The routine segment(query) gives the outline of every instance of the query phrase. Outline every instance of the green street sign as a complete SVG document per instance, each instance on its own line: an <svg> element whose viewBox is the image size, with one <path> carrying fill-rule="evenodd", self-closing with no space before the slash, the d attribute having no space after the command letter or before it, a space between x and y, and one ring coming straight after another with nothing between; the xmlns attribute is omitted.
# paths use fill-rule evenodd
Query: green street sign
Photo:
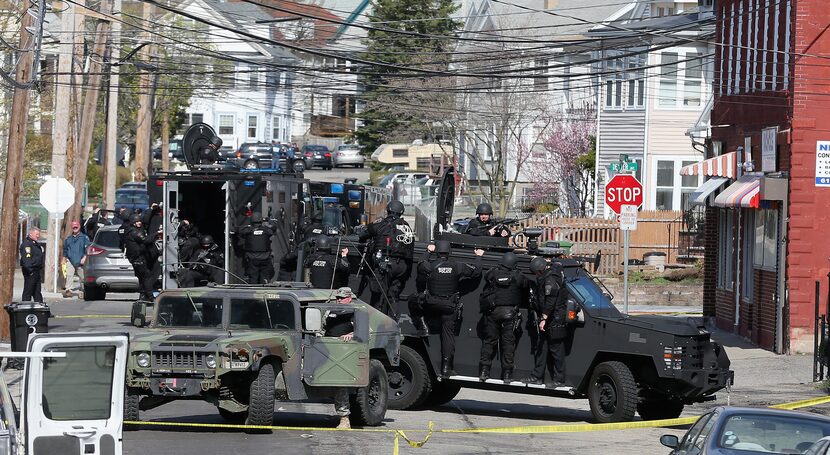
<svg viewBox="0 0 830 455"><path fill-rule="evenodd" d="M618 162L614 163L610 163L608 167L609 172L613 173L626 172L635 172L638 170L638 166L636 162Z"/></svg>

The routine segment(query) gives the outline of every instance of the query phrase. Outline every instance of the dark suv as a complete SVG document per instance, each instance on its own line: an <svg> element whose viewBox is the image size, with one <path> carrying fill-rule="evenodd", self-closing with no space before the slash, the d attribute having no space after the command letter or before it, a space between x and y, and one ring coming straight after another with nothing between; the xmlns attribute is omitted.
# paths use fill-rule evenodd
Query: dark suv
<svg viewBox="0 0 830 455"><path fill-rule="evenodd" d="M241 168L249 169L266 168L270 168L272 159L272 145L267 143L259 142L254 143L243 143L237 150L233 159L228 160L234 162Z"/></svg>
<svg viewBox="0 0 830 455"><path fill-rule="evenodd" d="M310 169L318 167L328 170L332 169L332 157L331 153L327 147L323 145L316 145L308 144L303 146L301 150L305 163L305 168Z"/></svg>

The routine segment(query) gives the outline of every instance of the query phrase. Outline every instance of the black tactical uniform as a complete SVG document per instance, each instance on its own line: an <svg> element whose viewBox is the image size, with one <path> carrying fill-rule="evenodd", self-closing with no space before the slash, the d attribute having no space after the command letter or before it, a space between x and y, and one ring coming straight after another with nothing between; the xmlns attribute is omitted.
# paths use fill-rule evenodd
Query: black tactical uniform
<svg viewBox="0 0 830 455"><path fill-rule="evenodd" d="M551 375L555 385L563 385L565 381L565 339L567 335L566 319L567 315L567 291L565 290L561 264L555 262L542 276L537 279L538 291L543 303L542 307L543 317L546 321L545 328L548 340L548 348L553 361Z"/></svg>
<svg viewBox="0 0 830 455"><path fill-rule="evenodd" d="M387 207L387 217L365 226L360 226L354 230L359 236L361 242L371 238L370 247L368 251L371 256L374 270L378 277L372 276L372 271L368 271L371 294L370 304L374 307L391 315L395 313L395 309L401 292L411 272L413 254L414 250L414 233L408 223L401 218L404 211L403 204L398 201L391 201Z"/></svg>
<svg viewBox="0 0 830 455"><path fill-rule="evenodd" d="M478 260L473 264L466 264L455 261L449 257L451 250L449 241L439 241L436 245L435 251L438 256L437 260L420 262L418 266L418 275L426 284L426 290L422 308L425 317L441 320L441 376L445 378L451 375L452 363L455 347L455 337L460 329L460 316L462 312L459 290L460 280L480 277L481 273Z"/></svg>
<svg viewBox="0 0 830 455"><path fill-rule="evenodd" d="M89 238L93 240L98 230L103 226L111 224L101 212L100 210L96 210L86 221L84 224L84 229Z"/></svg>
<svg viewBox="0 0 830 455"><path fill-rule="evenodd" d="M43 249L38 242L34 240L27 235L20 245L20 263L24 279L24 284L22 298L24 302L28 301L43 302L41 290L41 275L44 265L44 253Z"/></svg>
<svg viewBox="0 0 830 455"><path fill-rule="evenodd" d="M147 246L146 251L147 265L152 277L152 284L151 286L154 291L161 289L161 285L162 265L160 259L163 249L162 231L157 229L156 231L149 231L151 232L155 232L155 236L153 242Z"/></svg>
<svg viewBox="0 0 830 455"><path fill-rule="evenodd" d="M304 238L306 241L315 240L321 235L325 234L324 226L322 223L322 215L318 213L313 215L312 219L310 224L305 227L304 232Z"/></svg>
<svg viewBox="0 0 830 455"><path fill-rule="evenodd" d="M190 222L183 222L178 227L177 245L178 243L178 261L182 263L186 262L193 254L194 251L199 248L200 237L197 226ZM182 264L183 268L187 266L187 264Z"/></svg>
<svg viewBox="0 0 830 455"><path fill-rule="evenodd" d="M205 235L201 237L200 248L194 251L192 255L187 261L186 268L181 275L179 283L181 287L192 287L196 286L198 282L203 281L218 283L223 283L224 279L224 256L219 247L214 241L212 235Z"/></svg>
<svg viewBox="0 0 830 455"><path fill-rule="evenodd" d="M146 300L153 300L153 285L155 281L147 261L148 253L148 249L154 242L154 238L147 235L141 223L141 216L137 214L132 214L129 219L130 225L126 228L124 236L124 241L126 252L126 257L133 266L134 273L138 280L140 294L140 298Z"/></svg>
<svg viewBox="0 0 830 455"><path fill-rule="evenodd" d="M274 275L274 262L271 247L271 239L275 232L274 226L268 221L258 220L239 229L238 233L243 242L245 274L246 281L250 284L264 284L270 282Z"/></svg>
<svg viewBox="0 0 830 455"><path fill-rule="evenodd" d="M336 246L328 236L320 236L316 243L316 251L305 259L305 267L309 269L309 280L314 288L325 289L336 289L348 286L349 272L349 263L347 258L341 256Z"/></svg>
<svg viewBox="0 0 830 455"><path fill-rule="evenodd" d="M503 381L510 382L512 378L516 340L515 333L520 316L519 311L520 304L525 300L530 281L520 272L515 268L517 259L514 253L508 252L503 255L500 267L490 269L484 276L486 284L481 299L482 322L480 326L482 342L480 361L480 380L484 381L489 379L492 362L497 352L495 345L499 345Z"/></svg>
<svg viewBox="0 0 830 455"><path fill-rule="evenodd" d="M491 236L489 231L493 228L497 226L492 219L493 211L491 204L486 203L482 203L477 206L476 213L477 217L469 222L466 232L467 234L475 236ZM510 230L503 226L496 230L496 231L492 236L498 237L503 236L503 232L506 231L509 236ZM482 215L489 215L490 217L487 221L483 221L480 217Z"/></svg>

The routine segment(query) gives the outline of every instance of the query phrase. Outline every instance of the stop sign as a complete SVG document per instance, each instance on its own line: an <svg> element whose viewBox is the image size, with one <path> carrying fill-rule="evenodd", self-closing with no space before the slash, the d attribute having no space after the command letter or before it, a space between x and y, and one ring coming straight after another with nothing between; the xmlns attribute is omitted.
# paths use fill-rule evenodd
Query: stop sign
<svg viewBox="0 0 830 455"><path fill-rule="evenodd" d="M41 186L39 192L39 201L48 212L53 213L64 213L74 203L75 189L66 179L50 176Z"/></svg>
<svg viewBox="0 0 830 455"><path fill-rule="evenodd" d="M620 214L622 205L633 205L639 207L643 204L643 193L642 186L635 176L628 174L616 174L607 184L605 188L605 201L609 208L616 214Z"/></svg>

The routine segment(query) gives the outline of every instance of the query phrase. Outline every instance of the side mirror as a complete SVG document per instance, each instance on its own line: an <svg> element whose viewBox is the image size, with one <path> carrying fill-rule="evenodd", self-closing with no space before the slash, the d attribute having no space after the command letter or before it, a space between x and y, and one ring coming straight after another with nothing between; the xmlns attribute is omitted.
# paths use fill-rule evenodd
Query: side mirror
<svg viewBox="0 0 830 455"><path fill-rule="evenodd" d="M566 306L566 323L574 323L579 321L579 317L580 309L579 305L572 299L568 299Z"/></svg>
<svg viewBox="0 0 830 455"><path fill-rule="evenodd" d="M664 435L660 437L660 443L665 446L670 448L675 449L679 447L679 440L677 436L673 435Z"/></svg>
<svg viewBox="0 0 830 455"><path fill-rule="evenodd" d="M307 308L305 311L305 330L309 332L322 332L322 314L320 309L316 308Z"/></svg>

